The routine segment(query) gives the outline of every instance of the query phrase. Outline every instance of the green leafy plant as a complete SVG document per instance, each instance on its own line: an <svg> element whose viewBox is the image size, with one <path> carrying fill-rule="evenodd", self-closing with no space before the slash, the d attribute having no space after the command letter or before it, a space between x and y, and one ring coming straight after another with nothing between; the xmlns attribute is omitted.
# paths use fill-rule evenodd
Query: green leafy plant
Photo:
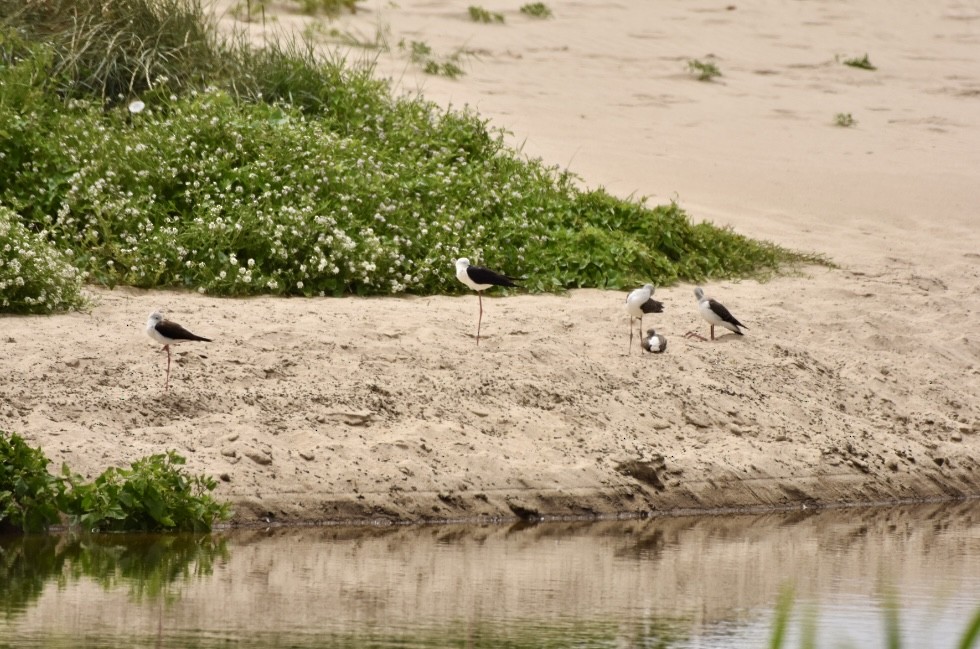
<svg viewBox="0 0 980 649"><path fill-rule="evenodd" d="M153 531L209 531L215 521L225 520L230 517L230 510L227 504L218 503L210 494L217 486L215 479L204 476L189 476L182 468L186 460L173 451L136 460L129 469L110 467L91 483L84 483L80 476L74 475L65 467L63 473L69 487L65 495L67 512L75 523L87 530L116 531L128 530Z"/></svg>
<svg viewBox="0 0 980 649"><path fill-rule="evenodd" d="M505 19L502 13L491 12L479 6L472 5L468 7L468 12L471 19L476 22L487 23L504 23Z"/></svg>
<svg viewBox="0 0 980 649"><path fill-rule="evenodd" d="M688 68L696 77L700 81L711 81L715 78L723 75L714 62L709 61L705 62L697 59L688 60Z"/></svg>
<svg viewBox="0 0 980 649"><path fill-rule="evenodd" d="M868 54L866 54L861 58L852 58L843 60L843 64L848 66L866 70L876 70L877 68L870 62Z"/></svg>
<svg viewBox="0 0 980 649"><path fill-rule="evenodd" d="M25 532L41 532L60 520L59 508L64 489L60 480L48 472L47 467L50 461L39 448L32 448L19 435L0 431L0 532L9 529L19 529Z"/></svg>
<svg viewBox="0 0 980 649"><path fill-rule="evenodd" d="M57 248L49 242L46 231L32 232L21 221L20 217L7 207L0 206L0 313L41 314L83 307L85 303L81 290L82 274L71 264L72 260L68 253Z"/></svg>
<svg viewBox="0 0 980 649"><path fill-rule="evenodd" d="M544 2L535 2L531 3L528 3L520 7L520 12L531 17L538 18L547 18L553 15L551 10Z"/></svg>
<svg viewBox="0 0 980 649"><path fill-rule="evenodd" d="M836 125L842 127L852 127L857 123L850 113L837 113L834 120Z"/></svg>

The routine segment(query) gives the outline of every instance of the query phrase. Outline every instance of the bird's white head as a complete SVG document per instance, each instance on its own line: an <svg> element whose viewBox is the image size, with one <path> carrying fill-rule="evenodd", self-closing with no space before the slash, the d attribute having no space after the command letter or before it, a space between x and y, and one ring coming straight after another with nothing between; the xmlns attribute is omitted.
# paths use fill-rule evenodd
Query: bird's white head
<svg viewBox="0 0 980 649"><path fill-rule="evenodd" d="M162 313L158 311L153 311L149 316L147 323L148 326L155 326L164 319Z"/></svg>
<svg viewBox="0 0 980 649"><path fill-rule="evenodd" d="M455 261L455 265L457 270L465 269L470 266L470 261L466 258L460 258Z"/></svg>
<svg viewBox="0 0 980 649"><path fill-rule="evenodd" d="M652 296L655 290L655 288L653 284L648 283L643 286L644 289L649 291L651 295Z"/></svg>
<svg viewBox="0 0 980 649"><path fill-rule="evenodd" d="M694 294L696 298L696 300L700 301L702 300L704 296L704 292L702 288L697 286L694 290Z"/></svg>

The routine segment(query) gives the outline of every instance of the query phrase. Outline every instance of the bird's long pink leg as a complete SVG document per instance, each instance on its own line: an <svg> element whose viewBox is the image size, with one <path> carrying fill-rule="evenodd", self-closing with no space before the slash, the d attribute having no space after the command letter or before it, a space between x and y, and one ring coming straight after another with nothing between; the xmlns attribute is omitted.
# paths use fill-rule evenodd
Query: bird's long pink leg
<svg viewBox="0 0 980 649"><path fill-rule="evenodd" d="M165 391L169 390L169 380L171 365L171 354L170 350L169 345L165 345L164 348L167 353L168 360L166 376L165 385Z"/></svg>
<svg viewBox="0 0 980 649"><path fill-rule="evenodd" d="M478 291L479 307L478 327L476 340L476 344L479 345L480 334L480 330L482 322L482 292Z"/></svg>
<svg viewBox="0 0 980 649"><path fill-rule="evenodd" d="M715 338L714 331L715 327L714 325L710 325L710 336L711 340L714 340Z"/></svg>

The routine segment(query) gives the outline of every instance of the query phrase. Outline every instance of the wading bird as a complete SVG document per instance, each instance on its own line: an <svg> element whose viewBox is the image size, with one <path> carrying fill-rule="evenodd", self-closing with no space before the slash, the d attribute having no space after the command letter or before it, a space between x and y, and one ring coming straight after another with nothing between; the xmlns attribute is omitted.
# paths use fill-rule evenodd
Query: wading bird
<svg viewBox="0 0 980 649"><path fill-rule="evenodd" d="M152 312L149 317L146 326L146 332L149 337L163 345L163 351L167 351L167 370L165 384L165 390L169 390L169 380L171 364L171 358L170 345L188 341L197 341L210 342L212 340L192 333L179 324L165 319L160 312Z"/></svg>
<svg viewBox="0 0 980 649"><path fill-rule="evenodd" d="M726 307L713 299L704 297L704 290L698 286L694 291L700 314L704 320L709 323L711 340L715 340L714 329L716 325L726 328L738 335L744 335L740 328L748 328L738 321L729 311ZM684 335L705 341L706 339L693 331L689 331Z"/></svg>
<svg viewBox="0 0 980 649"><path fill-rule="evenodd" d="M663 312L663 303L656 301L652 297L656 288L651 284L646 284L642 287L634 290L629 293L626 299L626 310L630 316L628 354L630 353L632 345L633 333L632 326L633 320L638 318L640 322L638 331L642 332L642 323L643 315L647 313L659 313Z"/></svg>
<svg viewBox="0 0 980 649"><path fill-rule="evenodd" d="M480 331L482 320L482 292L493 286L516 287L515 279L480 266L472 266L467 258L459 258L455 263L457 277L459 281L477 292L479 300L479 313L476 341L479 345Z"/></svg>

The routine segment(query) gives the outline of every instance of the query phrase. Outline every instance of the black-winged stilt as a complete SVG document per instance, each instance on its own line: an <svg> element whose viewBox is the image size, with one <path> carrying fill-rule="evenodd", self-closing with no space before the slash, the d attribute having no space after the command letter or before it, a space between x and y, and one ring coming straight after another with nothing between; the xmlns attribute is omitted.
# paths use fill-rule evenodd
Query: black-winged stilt
<svg viewBox="0 0 980 649"><path fill-rule="evenodd" d="M459 281L477 292L479 300L479 309L478 326L476 340L477 345L479 344L480 332L482 321L482 292L493 286L516 287L516 279L482 267L471 265L467 258L459 258L455 263L457 277Z"/></svg>
<svg viewBox="0 0 980 649"><path fill-rule="evenodd" d="M188 341L197 341L210 342L212 340L192 333L179 324L165 319L160 312L152 312L149 317L146 326L146 332L152 339L164 345L163 350L167 352L167 369L165 385L165 390L169 390L169 381L171 362L170 345Z"/></svg>
<svg viewBox="0 0 980 649"><path fill-rule="evenodd" d="M626 299L626 310L630 316L629 329L630 335L628 349L628 353L630 352L632 345L633 332L632 327L633 320L638 318L640 321L639 331L642 332L642 323L643 315L647 313L659 313L663 312L663 303L656 301L652 297L656 288L651 284L646 284L642 287L634 290L629 293Z"/></svg>
<svg viewBox="0 0 980 649"><path fill-rule="evenodd" d="M647 351L653 353L661 353L665 351L667 344L666 338L663 335L657 334L653 328L647 330L647 336L641 339L641 344L642 348Z"/></svg>
<svg viewBox="0 0 980 649"><path fill-rule="evenodd" d="M723 327L739 335L744 335L739 328L748 328L736 319L725 306L713 299L704 297L704 290L700 287L696 287L694 292L698 305L698 309L703 319L709 323L711 340L715 340L714 331L715 325ZM694 337L703 341L707 340L693 331L685 333L685 337Z"/></svg>

